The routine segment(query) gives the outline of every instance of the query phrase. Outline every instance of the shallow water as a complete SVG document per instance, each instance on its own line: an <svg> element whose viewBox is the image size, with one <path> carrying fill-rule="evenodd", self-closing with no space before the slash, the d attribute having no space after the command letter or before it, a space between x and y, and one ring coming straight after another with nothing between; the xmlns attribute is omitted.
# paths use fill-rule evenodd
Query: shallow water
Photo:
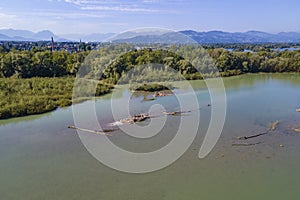
<svg viewBox="0 0 300 200"><path fill-rule="evenodd" d="M300 195L298 187L300 183L300 144L300 135L292 131L292 128L300 128L300 114L294 111L300 107L300 74L260 74L234 77L224 79L227 98L227 113L225 125L220 139L211 153L206 158L199 160L198 153L209 122L211 108L206 106L211 101L203 81L192 81L201 107L200 127L196 139L186 153L178 160L168 167L153 173L143 174L127 174L110 169L99 162L90 155L81 142L75 130L66 129L68 125L74 125L72 107L41 115L32 116L0 121L0 199L38 199L90 199L155 200L162 199L169 200L220 199L224 200L241 199L245 200L260 199L298 199ZM125 149L136 152L148 152L165 146L174 136L181 118L169 116L165 126L161 133L147 140L132 138L119 131L113 134L111 141ZM143 96L135 96L130 101L130 109L133 114L147 111L153 104L161 104L169 111L180 108L178 102L174 96L160 98L155 101L142 102ZM95 106L98 118L102 125L106 125L114 121L110 109L110 103L111 94L97 99ZM260 143L254 146L243 147L231 145L237 142L235 137L251 135L266 131L270 124L276 120L280 121L278 128L273 132L246 142ZM126 87L116 89L114 98L120 106L119 110L122 114L122 108L131 94ZM84 110L93 102L85 102L74 107ZM176 87L176 93L183 93L190 92L185 88L181 88L179 83ZM89 116L83 113L81 119L86 120ZM146 121L139 125L145 126L150 122ZM88 137L104 137L92 134Z"/></svg>

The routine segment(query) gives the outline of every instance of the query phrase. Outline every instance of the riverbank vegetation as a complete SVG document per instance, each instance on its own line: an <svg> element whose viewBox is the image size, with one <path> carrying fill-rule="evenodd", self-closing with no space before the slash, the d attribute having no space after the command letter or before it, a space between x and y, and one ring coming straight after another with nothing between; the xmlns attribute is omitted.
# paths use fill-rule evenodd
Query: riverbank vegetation
<svg viewBox="0 0 300 200"><path fill-rule="evenodd" d="M0 119L5 119L9 118L43 113L54 110L59 107L64 107L68 106L72 104L72 97L74 81L74 77L62 77L60 78L36 78L24 79L4 78L0 78ZM85 87L83 91L93 91L97 97L98 96L108 93L110 91L111 87L103 84L99 84L95 92L93 88L89 88ZM85 100L83 99L73 99L78 102ZM84 85L80 86L84 88Z"/></svg>
<svg viewBox="0 0 300 200"><path fill-rule="evenodd" d="M253 46L246 46L254 51L246 51L242 50L242 46L235 45L233 50L229 50L222 47L206 45L206 49L183 46L176 48L170 47L169 50L163 50L155 47L147 48L137 48L124 44L116 46L104 48L92 52L88 50L79 52L55 51L44 50L35 48L28 50L6 49L0 47L0 119L22 116L41 113L53 110L59 107L67 106L72 104L72 95L75 76L84 77L101 82L94 93L97 96L108 93L116 83L136 83L170 81L178 80L184 78L189 80L200 79L208 77L214 77L220 75L224 77L238 75L248 73L269 72L300 72L300 50L287 51L272 50L271 46L265 47L260 45L256 48ZM179 76L171 76L170 69L174 72L178 72ZM154 88L146 85L142 90L151 90ZM94 90L94 88L84 88L84 91Z"/></svg>

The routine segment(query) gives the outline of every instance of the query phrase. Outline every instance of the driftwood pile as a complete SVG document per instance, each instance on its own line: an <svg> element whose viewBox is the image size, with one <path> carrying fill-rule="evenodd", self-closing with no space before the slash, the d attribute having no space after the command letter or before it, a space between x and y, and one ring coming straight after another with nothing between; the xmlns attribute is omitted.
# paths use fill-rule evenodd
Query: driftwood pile
<svg viewBox="0 0 300 200"><path fill-rule="evenodd" d="M120 122L124 124L133 124L137 122L141 122L151 118L163 116L161 115L152 116L146 113L143 114L139 114L131 116L127 117L129 118L122 119L118 122ZM167 112L163 112L162 111L163 115L168 115L179 116L185 113L189 113L193 111L189 110L187 111L177 111Z"/></svg>
<svg viewBox="0 0 300 200"><path fill-rule="evenodd" d="M171 96L173 95L173 92L169 91L171 92L155 92L153 95L154 98L158 97Z"/></svg>
<svg viewBox="0 0 300 200"><path fill-rule="evenodd" d="M151 118L152 117L148 114L138 114L136 115L127 117L129 118L121 119L120 122L122 123L129 124L133 124L133 123L145 121L147 119Z"/></svg>

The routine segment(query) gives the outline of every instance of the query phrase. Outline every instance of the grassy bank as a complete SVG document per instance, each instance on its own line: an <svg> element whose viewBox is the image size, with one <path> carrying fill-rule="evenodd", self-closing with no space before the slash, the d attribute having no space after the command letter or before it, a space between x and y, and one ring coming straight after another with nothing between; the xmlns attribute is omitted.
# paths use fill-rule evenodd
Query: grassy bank
<svg viewBox="0 0 300 200"><path fill-rule="evenodd" d="M0 119L5 119L35 114L39 114L55 110L56 108L69 106L72 104L72 100L73 86L75 78L73 77L61 77L59 78L37 78L23 79L1 78L0 81ZM110 87L102 85L98 85L96 96L99 96L110 92Z"/></svg>

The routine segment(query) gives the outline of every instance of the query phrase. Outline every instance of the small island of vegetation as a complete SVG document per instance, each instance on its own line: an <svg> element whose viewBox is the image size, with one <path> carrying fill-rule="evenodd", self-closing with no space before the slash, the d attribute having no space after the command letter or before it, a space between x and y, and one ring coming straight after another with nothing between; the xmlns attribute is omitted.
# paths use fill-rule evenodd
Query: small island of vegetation
<svg viewBox="0 0 300 200"><path fill-rule="evenodd" d="M171 91L174 87L172 85L168 84L169 85L164 85L156 83L144 83L144 84L137 86L131 87L131 90L135 92L135 91L140 92L152 92L167 91Z"/></svg>

